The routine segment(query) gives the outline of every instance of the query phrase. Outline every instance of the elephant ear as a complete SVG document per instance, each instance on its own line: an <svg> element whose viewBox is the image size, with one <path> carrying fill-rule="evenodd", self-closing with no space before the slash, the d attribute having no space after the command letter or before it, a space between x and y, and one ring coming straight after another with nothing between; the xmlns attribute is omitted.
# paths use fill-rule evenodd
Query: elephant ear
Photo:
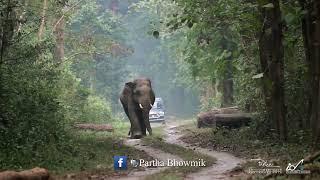
<svg viewBox="0 0 320 180"><path fill-rule="evenodd" d="M151 86L151 81L148 77L147 80L149 82L150 88Z"/></svg>
<svg viewBox="0 0 320 180"><path fill-rule="evenodd" d="M129 87L132 91L133 90L135 86L135 83L131 82L127 82L126 84L125 82L125 86Z"/></svg>

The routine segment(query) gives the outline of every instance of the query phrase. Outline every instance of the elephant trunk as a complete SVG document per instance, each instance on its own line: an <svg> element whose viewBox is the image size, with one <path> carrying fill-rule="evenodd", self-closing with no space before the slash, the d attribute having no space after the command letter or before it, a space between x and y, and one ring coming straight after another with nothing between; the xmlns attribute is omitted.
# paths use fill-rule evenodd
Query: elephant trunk
<svg viewBox="0 0 320 180"><path fill-rule="evenodd" d="M142 116L141 123L144 123L140 126L142 127L143 134L146 134L146 129L149 133L149 135L152 135L152 129L149 120L149 113L152 107L154 100L153 102L153 98L154 96L152 91L148 90L149 91L145 91L143 95L138 98L137 99L137 104Z"/></svg>
<svg viewBox="0 0 320 180"><path fill-rule="evenodd" d="M149 97L147 95L146 97L148 98L142 98L139 100L138 101L139 108L143 111L147 111L149 112L152 107L152 103Z"/></svg>
<svg viewBox="0 0 320 180"><path fill-rule="evenodd" d="M149 111L146 112L145 110L143 113L143 121L146 128L149 133L149 135L152 135L152 130L149 119Z"/></svg>

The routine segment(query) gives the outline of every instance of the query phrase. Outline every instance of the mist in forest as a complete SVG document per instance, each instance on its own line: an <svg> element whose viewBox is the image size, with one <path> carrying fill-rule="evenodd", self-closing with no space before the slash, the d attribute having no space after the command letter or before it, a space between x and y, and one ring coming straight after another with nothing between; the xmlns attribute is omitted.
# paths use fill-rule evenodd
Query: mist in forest
<svg viewBox="0 0 320 180"><path fill-rule="evenodd" d="M131 81L136 78L142 77L146 77L150 79L152 83L153 89L155 91L156 97L161 97L164 101L166 112L170 115L181 116L189 116L198 111L199 101L197 90L189 88L184 85L178 83L179 73L178 75L177 65L170 53L176 53L168 49L163 39L152 36L152 32L157 29L157 25L159 25L159 16L155 13L151 13L146 10L141 10L137 12L129 8L136 2L130 1L114 1L106 0L105 2L115 13L120 15L123 20L126 35L124 38L124 42L128 48L132 49L132 53L123 59L125 62L125 70L126 74L119 86L119 94L122 89L125 82ZM114 109L122 111L120 104Z"/></svg>

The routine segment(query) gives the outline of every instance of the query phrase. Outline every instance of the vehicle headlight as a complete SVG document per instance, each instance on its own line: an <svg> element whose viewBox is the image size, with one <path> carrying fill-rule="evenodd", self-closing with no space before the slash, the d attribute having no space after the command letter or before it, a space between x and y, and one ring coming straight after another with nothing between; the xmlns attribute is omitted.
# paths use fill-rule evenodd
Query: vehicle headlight
<svg viewBox="0 0 320 180"><path fill-rule="evenodd" d="M159 115L162 116L164 115L164 112L159 112Z"/></svg>

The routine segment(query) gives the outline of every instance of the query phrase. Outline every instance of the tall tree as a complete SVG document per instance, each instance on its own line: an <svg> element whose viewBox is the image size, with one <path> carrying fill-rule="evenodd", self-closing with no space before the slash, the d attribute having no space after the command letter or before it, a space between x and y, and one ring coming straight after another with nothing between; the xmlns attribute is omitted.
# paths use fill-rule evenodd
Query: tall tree
<svg viewBox="0 0 320 180"><path fill-rule="evenodd" d="M310 3L306 3L308 2L305 0L299 0L300 5L302 9L302 10L306 11L301 20L301 26L302 34L304 45L304 50L306 63L308 67L308 74L311 81L312 77L312 75L311 68L312 70L311 61L312 57L311 56L312 47L311 40L311 26L312 22L311 17ZM312 105L312 98L311 93L309 90L308 97L308 110L309 116L306 121L304 126L307 128L311 127L310 120Z"/></svg>
<svg viewBox="0 0 320 180"><path fill-rule="evenodd" d="M299 0L300 4L303 10L307 11L302 18L302 30L306 60L309 70L311 89L309 106L310 110L310 119L308 123L311 128L314 141L314 145L320 144L320 2L316 0L311 1Z"/></svg>
<svg viewBox="0 0 320 180"><path fill-rule="evenodd" d="M311 120L311 124L315 145L319 145L320 141L320 3L318 0L314 0L312 4L312 8L311 12L312 18L311 37L312 38L311 42L312 46L311 51L312 51L311 56L311 64L312 70L311 68L312 76L312 99Z"/></svg>
<svg viewBox="0 0 320 180"><path fill-rule="evenodd" d="M63 62L62 61L64 57L64 32L65 22L63 14L56 22L56 24L54 26L54 32L56 41L55 52L55 59L59 61L59 62Z"/></svg>
<svg viewBox="0 0 320 180"><path fill-rule="evenodd" d="M285 114L284 87L284 53L282 41L282 29L281 12L279 2L279 0L269 0L268 3L260 7L262 24L262 28L259 41L259 46L261 67L264 74L264 87L266 103L267 108L271 114L271 118L273 121L273 123L276 128L281 140L287 140L287 134Z"/></svg>
<svg viewBox="0 0 320 180"><path fill-rule="evenodd" d="M46 12L48 7L48 3L47 0L43 0L43 7L41 17L41 23L39 29L38 35L38 39L41 40L45 27L45 23L46 19L45 16L46 18Z"/></svg>
<svg viewBox="0 0 320 180"><path fill-rule="evenodd" d="M0 127L6 124L8 119L7 114L5 111L6 102L5 97L4 89L3 70L4 72L3 67L5 63L5 53L6 51L9 47L15 31L17 21L16 8L18 5L18 1L14 0L9 0L5 1L0 1Z"/></svg>
<svg viewBox="0 0 320 180"><path fill-rule="evenodd" d="M222 49L225 50L226 50L231 53L231 54L226 57L225 58L225 65L222 83L223 85L222 95L222 99L221 106L223 107L227 107L232 105L233 103L233 84L232 59L232 51L236 48L232 48L232 42L229 42L226 38L222 38L221 43Z"/></svg>

